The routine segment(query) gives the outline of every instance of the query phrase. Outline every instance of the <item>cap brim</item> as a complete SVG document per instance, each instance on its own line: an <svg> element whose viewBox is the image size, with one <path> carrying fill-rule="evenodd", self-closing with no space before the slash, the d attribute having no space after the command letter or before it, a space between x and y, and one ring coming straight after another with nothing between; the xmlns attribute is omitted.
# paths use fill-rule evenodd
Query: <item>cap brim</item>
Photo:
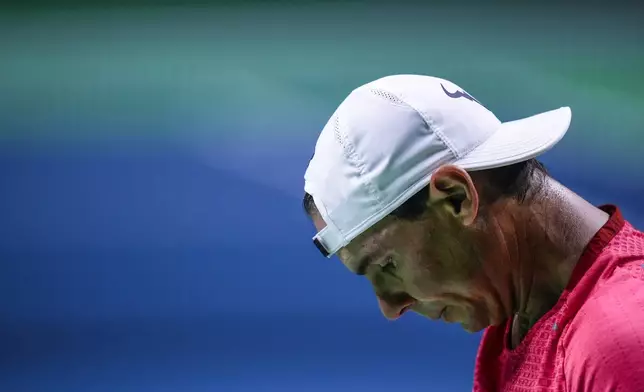
<svg viewBox="0 0 644 392"><path fill-rule="evenodd" d="M534 158L547 151L560 141L566 133L571 123L571 111L569 107L564 107L546 112L522 119L504 123L483 143L456 161L455 164L465 169L472 170L484 170L509 165Z"/></svg>

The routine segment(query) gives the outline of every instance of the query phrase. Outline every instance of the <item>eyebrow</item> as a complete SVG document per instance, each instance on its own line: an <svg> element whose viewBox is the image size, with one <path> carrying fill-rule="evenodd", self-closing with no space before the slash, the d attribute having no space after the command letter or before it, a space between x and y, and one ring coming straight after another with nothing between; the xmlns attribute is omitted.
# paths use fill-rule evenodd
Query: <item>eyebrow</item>
<svg viewBox="0 0 644 392"><path fill-rule="evenodd" d="M370 264L372 264L373 259L370 255L366 255L366 256L361 257L358 263L358 266L356 270L356 274L360 276L366 275L366 271Z"/></svg>

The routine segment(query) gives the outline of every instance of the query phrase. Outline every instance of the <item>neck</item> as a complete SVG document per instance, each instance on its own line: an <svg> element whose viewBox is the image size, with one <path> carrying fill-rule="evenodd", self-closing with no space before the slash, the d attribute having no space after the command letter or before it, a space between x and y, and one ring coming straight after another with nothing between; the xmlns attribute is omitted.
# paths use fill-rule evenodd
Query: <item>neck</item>
<svg viewBox="0 0 644 392"><path fill-rule="evenodd" d="M511 340L512 346L516 346L523 338L529 329L549 310L554 306L563 292L582 253L589 242L608 219L608 214L597 208L552 179L547 179L544 187L530 205L511 208L510 220L504 235L510 261L511 290L508 307L514 318L512 328Z"/></svg>

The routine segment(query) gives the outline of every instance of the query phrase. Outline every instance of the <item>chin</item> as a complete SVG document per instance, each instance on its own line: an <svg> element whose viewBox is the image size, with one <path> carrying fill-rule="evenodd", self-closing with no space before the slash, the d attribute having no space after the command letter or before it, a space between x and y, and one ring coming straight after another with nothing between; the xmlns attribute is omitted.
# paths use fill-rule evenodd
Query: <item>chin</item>
<svg viewBox="0 0 644 392"><path fill-rule="evenodd" d="M508 318L500 315L495 315L491 317L490 316L489 325L490 323L489 327L490 326L498 327L503 325L507 322Z"/></svg>
<svg viewBox="0 0 644 392"><path fill-rule="evenodd" d="M475 326L473 327L469 325L466 325L462 324L463 329L467 332L472 334L477 333L485 329L487 327Z"/></svg>
<svg viewBox="0 0 644 392"><path fill-rule="evenodd" d="M488 326L487 324L480 322L475 321L477 320L468 320L468 322L465 322L461 323L462 328L467 332L470 333L477 333L487 328Z"/></svg>

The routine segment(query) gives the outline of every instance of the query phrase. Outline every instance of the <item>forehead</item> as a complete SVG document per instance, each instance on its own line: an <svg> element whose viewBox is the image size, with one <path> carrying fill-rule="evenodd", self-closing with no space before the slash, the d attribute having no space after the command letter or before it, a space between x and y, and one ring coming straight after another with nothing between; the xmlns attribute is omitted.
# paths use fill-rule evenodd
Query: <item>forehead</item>
<svg viewBox="0 0 644 392"><path fill-rule="evenodd" d="M353 270L358 267L355 265L362 257L372 257L380 253L386 252L388 248L393 246L394 240L398 225L396 220L390 217L386 217L350 242L347 246L339 250L337 254L341 261L349 268ZM317 213L312 216L313 222L317 231L321 230L327 225L324 221Z"/></svg>

